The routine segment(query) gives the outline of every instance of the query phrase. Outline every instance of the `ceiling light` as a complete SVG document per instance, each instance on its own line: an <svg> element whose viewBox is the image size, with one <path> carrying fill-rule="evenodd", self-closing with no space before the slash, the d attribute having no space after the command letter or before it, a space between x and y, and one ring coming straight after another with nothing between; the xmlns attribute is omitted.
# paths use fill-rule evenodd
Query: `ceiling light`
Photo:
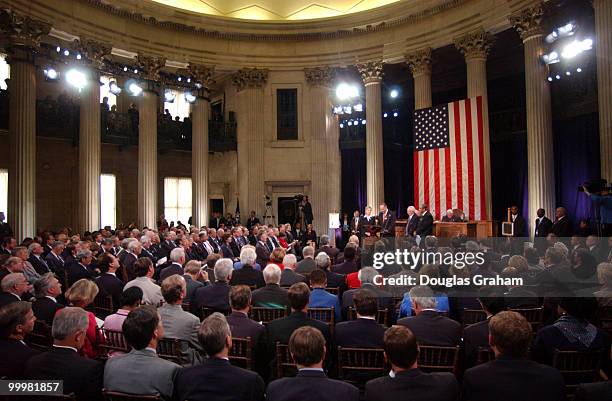
<svg viewBox="0 0 612 401"><path fill-rule="evenodd" d="M141 86L137 83L136 82L132 82L127 85L128 90L132 96L138 96L142 94L143 90Z"/></svg>
<svg viewBox="0 0 612 401"><path fill-rule="evenodd" d="M360 102L359 104L353 106L353 110L356 112L362 112L363 110L363 106Z"/></svg>
<svg viewBox="0 0 612 401"><path fill-rule="evenodd" d="M64 50L63 54L66 56L68 56L70 54L69 50L65 49L67 50Z"/></svg>
<svg viewBox="0 0 612 401"><path fill-rule="evenodd" d="M173 103L175 99L176 96L175 93L170 90L166 90L164 94L164 98L165 102L169 103Z"/></svg>
<svg viewBox="0 0 612 401"><path fill-rule="evenodd" d="M339 128L344 128L344 124L342 123L340 123L339 126Z"/></svg>
<svg viewBox="0 0 612 401"><path fill-rule="evenodd" d="M578 73L582 72L582 70L579 66L576 70Z"/></svg>
<svg viewBox="0 0 612 401"><path fill-rule="evenodd" d="M196 100L196 96L195 96L190 92L185 92L184 97L186 101L190 103L194 103Z"/></svg>
<svg viewBox="0 0 612 401"><path fill-rule="evenodd" d="M390 97L393 99L397 98L399 95L399 91L396 89L392 89L390 93Z"/></svg>
<svg viewBox="0 0 612 401"><path fill-rule="evenodd" d="M70 69L66 74L66 81L71 85L80 90L87 85L87 77L83 72L76 69Z"/></svg>
<svg viewBox="0 0 612 401"><path fill-rule="evenodd" d="M393 115L393 117L398 117L399 113L398 115L398 112L394 112Z"/></svg>
<svg viewBox="0 0 612 401"><path fill-rule="evenodd" d="M44 74L47 80L55 80L57 79L59 74L58 73L54 68L46 68L48 69L44 69Z"/></svg>
<svg viewBox="0 0 612 401"><path fill-rule="evenodd" d="M109 91L113 94L117 95L121 93L122 90L115 81L111 81L109 84Z"/></svg>
<svg viewBox="0 0 612 401"><path fill-rule="evenodd" d="M340 100L345 100L359 96L359 89L354 85L350 85L346 83L341 83L337 86L336 91L336 97Z"/></svg>

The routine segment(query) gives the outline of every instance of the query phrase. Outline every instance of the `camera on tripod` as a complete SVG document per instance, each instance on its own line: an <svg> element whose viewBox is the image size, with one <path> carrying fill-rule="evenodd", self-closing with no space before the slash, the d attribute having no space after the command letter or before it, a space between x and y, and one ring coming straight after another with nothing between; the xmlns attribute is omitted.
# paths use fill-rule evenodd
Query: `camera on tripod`
<svg viewBox="0 0 612 401"><path fill-rule="evenodd" d="M589 193L596 194L600 194L605 191L611 192L611 188L608 184L606 179L597 179L585 181L582 185L577 188L578 192L584 192L585 187Z"/></svg>

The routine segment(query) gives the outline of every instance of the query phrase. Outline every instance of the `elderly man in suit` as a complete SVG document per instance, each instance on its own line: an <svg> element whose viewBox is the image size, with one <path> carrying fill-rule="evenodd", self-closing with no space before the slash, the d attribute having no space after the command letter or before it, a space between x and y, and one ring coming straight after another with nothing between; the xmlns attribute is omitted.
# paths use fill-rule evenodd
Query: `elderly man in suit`
<svg viewBox="0 0 612 401"><path fill-rule="evenodd" d="M387 203L381 203L379 207L378 222L381 228L381 237L395 237L395 231L396 217L394 212L388 209Z"/></svg>
<svg viewBox="0 0 612 401"><path fill-rule="evenodd" d="M302 251L303 259L297 263L295 271L300 274L309 274L316 268L316 264L314 260L315 248L309 245L304 247Z"/></svg>
<svg viewBox="0 0 612 401"><path fill-rule="evenodd" d="M298 282L306 282L307 280L303 275L296 272L296 268L297 260L295 254L286 254L283 259L282 265L283 263L284 268L281 274L281 279L280 286L290 286Z"/></svg>
<svg viewBox="0 0 612 401"><path fill-rule="evenodd" d="M285 309L289 304L287 292L285 289L280 287L281 271L277 265L273 264L269 264L263 271L263 277L266 284L265 286L254 291L252 298L253 305L257 307L276 308Z"/></svg>
<svg viewBox="0 0 612 401"><path fill-rule="evenodd" d="M201 362L202 357L201 350L197 337L197 333L200 322L199 318L192 314L183 310L181 306L186 295L186 285L185 280L182 275L175 274L165 279L162 283L161 289L165 302L158 310L163 324L165 336L169 338L178 339L184 341L181 348L183 365L193 365Z"/></svg>
<svg viewBox="0 0 612 401"><path fill-rule="evenodd" d="M187 262L184 268L184 272L183 276L185 280L187 293L184 302L191 304L194 294L197 289L211 284L208 275L207 271L202 271L201 262L197 260L192 260Z"/></svg>
<svg viewBox="0 0 612 401"><path fill-rule="evenodd" d="M61 282L50 272L41 276L41 278L35 282L33 286L36 298L32 305L32 309L37 319L46 322L50 325L53 321L55 315L58 310L63 308L65 306L58 302L56 298L62 294Z"/></svg>
<svg viewBox="0 0 612 401"><path fill-rule="evenodd" d="M420 214L420 217L415 230L415 236L419 236L423 240L425 237L433 234L433 223L434 219L431 213L429 212L427 204L422 204L419 210Z"/></svg>
<svg viewBox="0 0 612 401"><path fill-rule="evenodd" d="M134 268L134 264L140 256L142 250L142 246L140 242L135 238L131 238L127 244L126 250L120 259L122 265L122 269L121 274L123 280L131 280L135 277Z"/></svg>
<svg viewBox="0 0 612 401"><path fill-rule="evenodd" d="M214 313L205 319L199 329L198 337L202 347L209 357L202 364L180 370L177 375L175 382L174 398L179 400L202 401L227 399L246 401L261 401L265 399L264 393L265 385L261 377L256 373L231 365L228 359L229 351L232 345L232 333L225 317L219 313Z"/></svg>
<svg viewBox="0 0 612 401"><path fill-rule="evenodd" d="M22 297L29 298L28 293L30 291L31 287L22 273L16 272L18 273L10 273L4 276L0 284L0 308L11 303L23 300Z"/></svg>
<svg viewBox="0 0 612 401"><path fill-rule="evenodd" d="M29 255L28 260L38 274L42 275L50 271L50 269L46 261L42 256L44 252L43 247L38 243L34 242L28 246Z"/></svg>
<svg viewBox="0 0 612 401"><path fill-rule="evenodd" d="M170 253L169 259L170 257L171 264L163 269L161 271L159 278L160 281L162 281L174 274L183 275L183 266L185 262L186 258L184 249L180 247L173 249Z"/></svg>
<svg viewBox="0 0 612 401"><path fill-rule="evenodd" d="M24 344L24 338L33 331L34 325L36 318L32 310L31 303L24 301L17 301L0 309L0 356L0 377L4 377L8 379L22 379L25 365L28 360L32 357L40 353Z"/></svg>
<svg viewBox="0 0 612 401"><path fill-rule="evenodd" d="M75 259L72 263L67 266L66 271L68 275L68 283L70 286L79 280L84 278L86 279L93 280L97 274L92 263L93 259L93 255L91 251L87 249L82 249L77 252Z"/></svg>
<svg viewBox="0 0 612 401"><path fill-rule="evenodd" d="M50 269L55 273L61 278L65 277L64 276L64 268L65 262L61 255L62 255L65 246L63 242L59 241L53 241L50 252L46 255L45 260Z"/></svg>
<svg viewBox="0 0 612 401"><path fill-rule="evenodd" d="M393 306L392 294L379 287L375 284L375 277L379 274L377 270L372 267L364 267L358 271L358 278L361 283L361 288L370 290L376 298L380 309L387 309ZM350 307L354 306L353 301L353 295L360 289L353 289L344 292L342 295L342 307L345 312Z"/></svg>
<svg viewBox="0 0 612 401"><path fill-rule="evenodd" d="M289 341L289 351L298 368L298 373L296 377L279 379L272 382L268 385L267 401L308 401L312 400L329 401L341 400L352 401L359 401L359 392L357 388L350 384L342 381L329 379L324 372L323 365L327 350L325 339L322 333L314 327L305 326L296 329L291 335Z"/></svg>
<svg viewBox="0 0 612 401"><path fill-rule="evenodd" d="M211 285L199 288L195 291L191 305L191 311L197 314L203 306L218 311L226 313L230 310L229 301L229 295L230 287L228 283L231 279L233 270L233 263L231 259L226 258L222 258L215 263L214 268L215 283Z"/></svg>
<svg viewBox="0 0 612 401"><path fill-rule="evenodd" d="M326 253L322 252L316 256L315 261L317 268L322 270L325 272L327 279L327 286L331 288L338 288L341 294L346 288L346 276L342 274L338 274L330 270L331 264L331 259Z"/></svg>
<svg viewBox="0 0 612 401"><path fill-rule="evenodd" d="M551 233L555 234L559 240L564 241L568 239L573 233L572 223L567 216L567 210L563 207L559 207L556 209L555 216L556 218L551 229Z"/></svg>
<svg viewBox="0 0 612 401"><path fill-rule="evenodd" d="M317 255L323 252L327 254L334 264L336 259L340 253L339 249L331 246L329 236L325 235L321 235L319 242L319 249Z"/></svg>
<svg viewBox="0 0 612 401"><path fill-rule="evenodd" d="M256 263L262 266L266 266L269 261L271 252L268 246L268 235L266 229L260 229L257 235L257 242L255 247L256 253Z"/></svg>
<svg viewBox="0 0 612 401"><path fill-rule="evenodd" d="M408 217L406 226L405 231L405 236L408 237L414 237L415 235L416 230L420 218L416 212L416 208L413 206L409 206L407 209Z"/></svg>
<svg viewBox="0 0 612 401"><path fill-rule="evenodd" d="M452 373L445 372L425 373L418 368L417 358L418 354L417 338L408 328L401 326L393 326L384 333L384 343L383 347L385 360L391 365L391 370L388 375L374 379L366 383L365 396L365 401L396 401L411 400L434 401L457 401L459 393L459 387L456 379Z"/></svg>
<svg viewBox="0 0 612 401"><path fill-rule="evenodd" d="M121 392L138 395L150 395L159 394L163 400L171 400L173 392L173 383L176 376L181 367L175 363L159 358L156 352L157 343L164 335L162 320L154 307L147 305L135 309L129 313L123 324L123 334L127 342L133 349L128 353L108 358L104 371L104 386L106 390Z"/></svg>

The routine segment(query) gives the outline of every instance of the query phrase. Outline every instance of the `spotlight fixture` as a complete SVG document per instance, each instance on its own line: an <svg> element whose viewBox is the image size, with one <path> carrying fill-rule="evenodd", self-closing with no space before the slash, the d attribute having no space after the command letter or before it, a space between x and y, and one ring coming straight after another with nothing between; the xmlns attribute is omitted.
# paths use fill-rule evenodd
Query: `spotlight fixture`
<svg viewBox="0 0 612 401"><path fill-rule="evenodd" d="M393 115L393 117L398 117L399 113L398 115L398 112L394 112Z"/></svg>
<svg viewBox="0 0 612 401"><path fill-rule="evenodd" d="M557 74L555 77L558 81L559 80L561 79L560 75Z"/></svg>
<svg viewBox="0 0 612 401"><path fill-rule="evenodd" d="M576 70L576 72L580 73L581 71L582 73L582 70L579 66Z"/></svg>
<svg viewBox="0 0 612 401"><path fill-rule="evenodd" d="M346 83L341 83L337 86L336 91L336 97L340 100L345 100L353 98L359 96L359 90L357 86L355 85L350 85Z"/></svg>
<svg viewBox="0 0 612 401"><path fill-rule="evenodd" d="M202 84L198 82L195 84L195 85L197 89L201 89L202 88ZM189 80L188 81L189 83Z"/></svg>
<svg viewBox="0 0 612 401"><path fill-rule="evenodd" d="M557 63L560 61L558 53L555 51L553 51L548 54L543 55L542 57L543 61L547 64L552 64Z"/></svg>
<svg viewBox="0 0 612 401"><path fill-rule="evenodd" d="M138 69L134 69L133 71L136 75L138 73Z"/></svg>
<svg viewBox="0 0 612 401"><path fill-rule="evenodd" d="M361 121L362 125L366 125L366 120L365 119Z"/></svg>
<svg viewBox="0 0 612 401"><path fill-rule="evenodd" d="M343 111L343 107L341 106L334 106L333 110L334 114L338 114L340 115L344 113Z"/></svg>
<svg viewBox="0 0 612 401"><path fill-rule="evenodd" d="M553 78L549 76L547 79L549 82L552 82Z"/></svg>
<svg viewBox="0 0 612 401"><path fill-rule="evenodd" d="M69 84L73 86L79 90L83 89L87 84L87 77L83 72L76 69L70 69L66 74L66 80Z"/></svg>
<svg viewBox="0 0 612 401"><path fill-rule="evenodd" d="M120 94L122 90L115 81L111 81L109 84L109 90L112 94L116 95Z"/></svg>
<svg viewBox="0 0 612 401"><path fill-rule="evenodd" d="M60 46L57 46L56 48L56 52L59 53L60 53L61 49Z"/></svg>
<svg viewBox="0 0 612 401"><path fill-rule="evenodd" d="M185 92L184 96L185 100L189 103L194 103L196 100L196 96L194 95L190 92Z"/></svg>
<svg viewBox="0 0 612 401"><path fill-rule="evenodd" d="M344 124L342 123L340 123L339 126L339 128L344 128Z"/></svg>
<svg viewBox="0 0 612 401"><path fill-rule="evenodd" d="M169 103L173 103L175 99L175 93L169 90L166 90L164 94L164 98L165 102Z"/></svg>
<svg viewBox="0 0 612 401"><path fill-rule="evenodd" d="M561 56L566 59L570 59L575 57L579 54L585 51L592 50L593 40L588 38L581 41L575 40L566 45L563 49Z"/></svg>
<svg viewBox="0 0 612 401"><path fill-rule="evenodd" d="M343 106L343 112L346 114L352 114L352 107L350 106Z"/></svg>
<svg viewBox="0 0 612 401"><path fill-rule="evenodd" d="M136 81L132 80L131 80L126 83L127 90L129 91L129 92L131 96L139 96L143 93L143 89Z"/></svg>
<svg viewBox="0 0 612 401"><path fill-rule="evenodd" d="M547 35L545 39L547 43L553 43L558 39L574 35L578 26L571 22L570 22L554 30L548 35Z"/></svg>
<svg viewBox="0 0 612 401"><path fill-rule="evenodd" d="M357 104L353 106L353 110L356 112L362 112L363 110L363 104L359 103L360 104Z"/></svg>
<svg viewBox="0 0 612 401"><path fill-rule="evenodd" d="M77 60L81 60L82 56L79 54L77 54L76 58Z"/></svg>
<svg viewBox="0 0 612 401"><path fill-rule="evenodd" d="M399 91L396 89L394 89L390 91L390 97L393 99L397 98L399 95Z"/></svg>
<svg viewBox="0 0 612 401"><path fill-rule="evenodd" d="M188 78L187 81L187 83L190 83L191 82L191 78Z"/></svg>
<svg viewBox="0 0 612 401"><path fill-rule="evenodd" d="M351 122L350 120L348 123L348 126L352 126L353 124L352 120Z"/></svg>
<svg viewBox="0 0 612 401"><path fill-rule="evenodd" d="M388 113L385 112L383 115L384 118L387 118L388 117Z"/></svg>
<svg viewBox="0 0 612 401"><path fill-rule="evenodd" d="M571 74L571 72L570 71L566 71L565 75L566 74L568 76L572 75Z"/></svg>
<svg viewBox="0 0 612 401"><path fill-rule="evenodd" d="M179 76L178 78L178 82L181 82L182 81L182 77Z"/></svg>
<svg viewBox="0 0 612 401"><path fill-rule="evenodd" d="M57 71L53 68L47 68L45 69L44 70L44 74L46 79L52 81L57 79L59 75Z"/></svg>
<svg viewBox="0 0 612 401"><path fill-rule="evenodd" d="M68 56L70 54L69 50L65 49L67 50L64 50L63 54L66 56Z"/></svg>
<svg viewBox="0 0 612 401"><path fill-rule="evenodd" d="M124 72L127 72L128 70L127 66L126 65L123 69Z"/></svg>

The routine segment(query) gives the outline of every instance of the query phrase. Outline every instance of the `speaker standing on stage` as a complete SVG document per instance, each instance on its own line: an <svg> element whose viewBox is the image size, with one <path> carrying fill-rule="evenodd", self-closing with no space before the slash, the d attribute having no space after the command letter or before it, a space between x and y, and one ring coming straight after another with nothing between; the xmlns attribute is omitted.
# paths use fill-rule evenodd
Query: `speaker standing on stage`
<svg viewBox="0 0 612 401"><path fill-rule="evenodd" d="M380 203L380 212L378 216L378 221L381 228L381 237L395 237L395 229L396 217L394 212L388 209L386 203Z"/></svg>

